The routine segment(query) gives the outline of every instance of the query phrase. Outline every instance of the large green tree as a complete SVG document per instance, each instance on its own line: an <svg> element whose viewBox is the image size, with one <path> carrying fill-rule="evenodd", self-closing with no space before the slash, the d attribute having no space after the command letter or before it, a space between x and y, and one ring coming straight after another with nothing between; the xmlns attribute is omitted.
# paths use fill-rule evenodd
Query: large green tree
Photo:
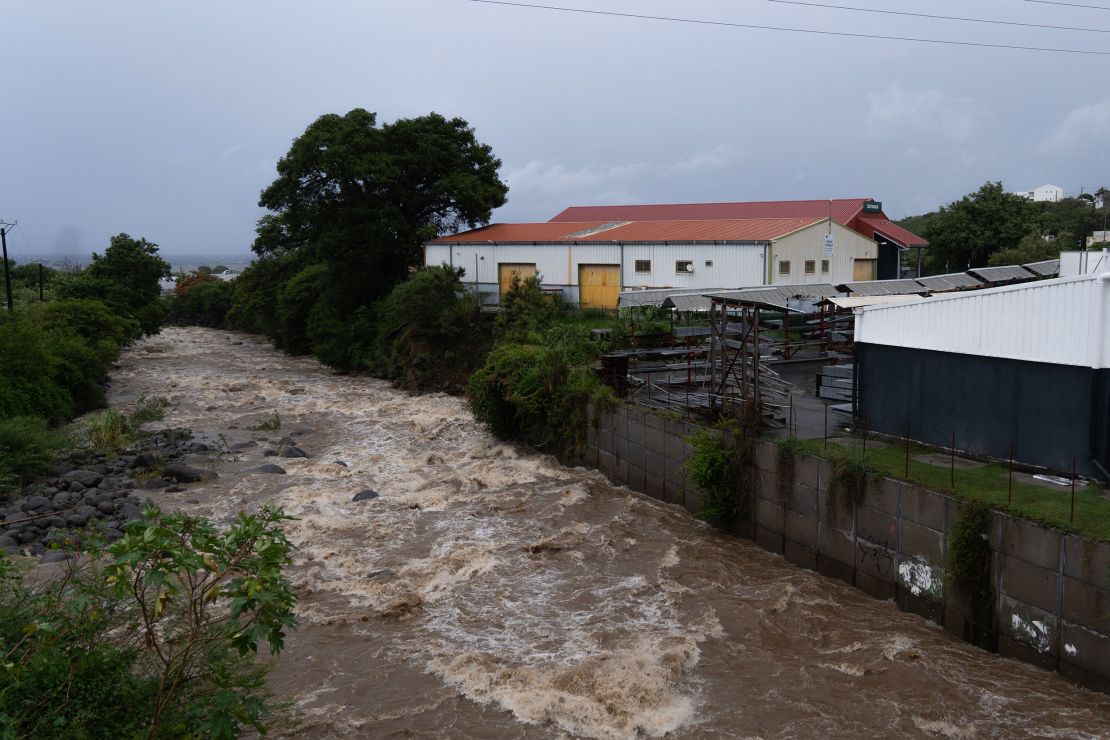
<svg viewBox="0 0 1110 740"><path fill-rule="evenodd" d="M931 268L935 271L961 271L974 267L986 265L994 252L1005 249L1015 249L1026 235L1039 231L1039 210L1033 202L1020 195L1005 192L1001 182L987 182L976 192L965 196L960 200L940 208L939 212L927 221L923 235L930 243L928 252Z"/></svg>
<svg viewBox="0 0 1110 740"><path fill-rule="evenodd" d="M306 251L310 261L328 264L329 288L340 312L349 311L383 295L421 261L422 243L435 236L488 222L493 209L504 204L508 188L498 177L499 162L490 147L477 141L474 130L461 118L447 119L435 113L379 126L376 114L356 108L345 115L327 114L312 123L277 164L278 178L261 193L260 205L271 211L258 222L254 251L261 255Z"/></svg>
<svg viewBox="0 0 1110 740"><path fill-rule="evenodd" d="M159 301L161 293L160 279L171 275L171 266L159 255L158 245L143 238L135 239L124 233L113 236L103 254L93 253L91 264L82 272L66 277L59 289L60 297L66 298L99 300L118 314L136 319L145 335L157 332L164 317Z"/></svg>

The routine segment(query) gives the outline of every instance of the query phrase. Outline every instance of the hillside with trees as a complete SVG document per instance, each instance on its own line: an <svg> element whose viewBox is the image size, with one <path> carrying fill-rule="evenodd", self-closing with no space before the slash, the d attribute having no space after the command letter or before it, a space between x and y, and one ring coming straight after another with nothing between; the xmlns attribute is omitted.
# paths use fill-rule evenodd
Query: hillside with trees
<svg viewBox="0 0 1110 740"><path fill-rule="evenodd" d="M1083 248L1088 235L1105 228L1110 207L1110 191L1100 188L1103 206L1097 209L1094 194L1079 198L1066 198L1056 202L1034 202L1020 195L1006 192L1001 182L987 182L978 190L927 214L908 217L897 222L903 227L928 239L930 247L925 250L925 265L930 274L962 271L976 266L1017 264L1056 258L1062 250Z"/></svg>

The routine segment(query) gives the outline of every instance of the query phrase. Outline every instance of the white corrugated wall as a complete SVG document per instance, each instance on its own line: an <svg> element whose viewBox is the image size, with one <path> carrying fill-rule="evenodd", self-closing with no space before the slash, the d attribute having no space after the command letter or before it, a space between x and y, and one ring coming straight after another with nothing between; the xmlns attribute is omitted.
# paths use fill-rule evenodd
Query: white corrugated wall
<svg viewBox="0 0 1110 740"><path fill-rule="evenodd" d="M764 246L760 244L740 245L683 244L624 244L623 249L623 285L629 289L638 286L717 289L724 287L747 287L765 284ZM545 286L552 287L577 288L579 265L621 265L622 246L618 244L535 245L531 244L427 244L425 248L425 265L448 263L464 269L463 282L473 282L476 266L479 284L498 283L498 265L510 263L535 264ZM695 270L691 273L675 271L678 261L691 261ZM650 272L636 272L636 260L650 261ZM577 290L566 291L568 300L577 300Z"/></svg>
<svg viewBox="0 0 1110 740"><path fill-rule="evenodd" d="M1099 276L1080 276L924 299L918 302L856 309L855 338L856 342L1098 368L1110 368L1110 272Z"/></svg>

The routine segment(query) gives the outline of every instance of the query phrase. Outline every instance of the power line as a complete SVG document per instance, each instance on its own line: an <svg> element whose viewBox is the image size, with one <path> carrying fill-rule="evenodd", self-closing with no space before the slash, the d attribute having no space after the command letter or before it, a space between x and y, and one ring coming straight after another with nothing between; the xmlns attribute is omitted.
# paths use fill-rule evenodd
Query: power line
<svg viewBox="0 0 1110 740"><path fill-rule="evenodd" d="M770 2L784 4L859 12L916 17L920 18L1012 26L1070 31L1102 33L1110 33L1110 29L1073 27L990 19L950 16L902 11L887 10L827 4L797 0L766 0Z"/></svg>
<svg viewBox="0 0 1110 740"><path fill-rule="evenodd" d="M1110 11L1110 7L1107 6L1064 2L1056 0L1023 0L1026 2L1041 4L1081 8Z"/></svg>
<svg viewBox="0 0 1110 740"><path fill-rule="evenodd" d="M912 42L917 43L999 49L1087 55L1110 56L1110 51L1103 51L1029 46L885 35L776 26L639 14L527 3L504 0L464 0L468 2L531 9L556 11L589 15L615 17L721 27L785 32L829 36Z"/></svg>

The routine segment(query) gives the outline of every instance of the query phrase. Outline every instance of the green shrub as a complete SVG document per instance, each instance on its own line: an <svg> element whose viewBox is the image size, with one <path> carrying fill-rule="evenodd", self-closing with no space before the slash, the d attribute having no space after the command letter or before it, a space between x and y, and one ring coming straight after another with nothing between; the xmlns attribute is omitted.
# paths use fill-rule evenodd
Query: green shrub
<svg viewBox="0 0 1110 740"><path fill-rule="evenodd" d="M250 428L253 431L275 431L281 429L281 418L275 410L271 415L271 416L254 426Z"/></svg>
<svg viewBox="0 0 1110 740"><path fill-rule="evenodd" d="M226 325L227 315L232 305L233 295L232 283L212 278L208 281L196 282L185 290L175 295L169 303L167 319L169 323L180 325L193 325L220 328Z"/></svg>
<svg viewBox="0 0 1110 740"><path fill-rule="evenodd" d="M132 429L126 417L116 409L110 409L92 418L88 422L86 432L89 443L94 449L101 451L118 451L123 449L129 441Z"/></svg>
<svg viewBox="0 0 1110 740"><path fill-rule="evenodd" d="M313 307L328 288L327 280L328 266L323 263L315 263L306 267L284 283L278 291L277 296L275 316L277 322L275 340L280 348L291 354L306 354L310 352L311 346L307 332L308 323Z"/></svg>
<svg viewBox="0 0 1110 740"><path fill-rule="evenodd" d="M165 409L170 406L169 400L160 396L148 397L143 393L136 402L136 408L126 417L129 428L135 429L149 422L162 420L165 415Z"/></svg>
<svg viewBox="0 0 1110 740"><path fill-rule="evenodd" d="M461 388L470 374L481 362L489 343L488 331L480 313L477 298L460 281L463 270L444 265L419 270L407 281L398 285L376 307L378 330L373 369L405 386Z"/></svg>
<svg viewBox="0 0 1110 740"><path fill-rule="evenodd" d="M499 340L515 342L526 341L529 336L549 329L559 318L567 313L567 306L557 297L543 294L540 276L532 276L522 279L519 274L514 273L508 290L500 297L500 308L495 323L495 333Z"/></svg>
<svg viewBox="0 0 1110 740"><path fill-rule="evenodd" d="M693 448L693 453L682 465L691 479L703 492L697 517L720 527L727 527L733 524L744 508L742 481L744 458L736 444L731 440L708 430L703 430L686 438L687 443Z"/></svg>
<svg viewBox="0 0 1110 740"><path fill-rule="evenodd" d="M989 576L990 552L988 533L990 522L990 507L981 501L966 501L961 504L961 512L949 536L946 558L946 572L948 583L976 603L989 603L991 599L991 589Z"/></svg>
<svg viewBox="0 0 1110 740"><path fill-rule="evenodd" d="M1 737L85 738L182 737L234 738L249 730L264 733L275 708L269 704L264 682L266 666L255 661L259 643L266 643L272 655L282 650L285 630L293 626L294 593L282 570L289 565L291 545L280 528L287 518L279 509L267 508L257 515L242 515L225 531L218 531L205 519L147 509L144 520L131 524L125 537L107 548L93 544L88 557L71 559L63 578L26 580L0 555L0 723Z"/></svg>
<svg viewBox="0 0 1110 740"><path fill-rule="evenodd" d="M277 296L282 284L303 266L294 255L265 256L251 263L232 284L233 289L231 304L226 317L228 327L266 336L276 340L278 331L277 308Z"/></svg>
<svg viewBox="0 0 1110 740"><path fill-rule="evenodd" d="M6 489L27 484L36 476L44 473L53 461L57 450L65 444L64 437L48 429L45 421L38 417L24 417L0 419L0 499Z"/></svg>
<svg viewBox="0 0 1110 740"><path fill-rule="evenodd" d="M580 446L586 429L588 404L592 401L603 404L611 402L613 392L599 382L592 368L571 365L558 349L534 345L500 344L487 355L485 363L472 375L467 386L470 406L476 418L498 437L517 439L539 447L554 443L573 448Z"/></svg>

